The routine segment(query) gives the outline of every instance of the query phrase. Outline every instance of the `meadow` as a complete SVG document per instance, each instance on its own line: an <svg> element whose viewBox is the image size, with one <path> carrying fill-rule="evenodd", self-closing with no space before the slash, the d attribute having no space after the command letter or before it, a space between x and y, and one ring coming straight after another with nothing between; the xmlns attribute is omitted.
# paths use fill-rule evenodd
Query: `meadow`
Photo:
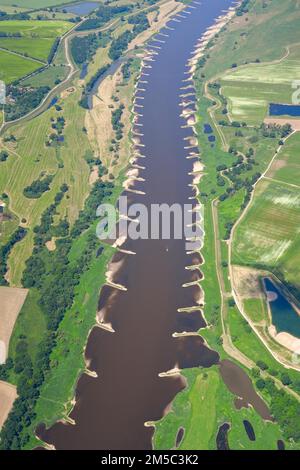
<svg viewBox="0 0 300 470"><path fill-rule="evenodd" d="M269 113L269 103L278 103L292 104L293 90L292 86L293 82L300 79L299 51L299 47L290 47L285 59L273 63L251 64L239 67L235 70L228 72L222 76L221 82L222 88L222 94L227 98L229 106L229 113L232 120L240 121L244 121L250 124L260 124Z"/></svg>
<svg viewBox="0 0 300 470"><path fill-rule="evenodd" d="M0 182L0 193L6 192L10 198L10 208L20 221L23 219L23 225L31 229L23 241L15 245L10 257L10 279L13 285L19 285L24 267L25 260L29 257L32 247L32 229L39 222L41 214L52 203L61 184L65 182L69 185L69 198L61 204L61 216L66 215L71 223L75 220L89 190L89 175L90 171L85 159L85 154L90 148L86 135L83 131L85 111L77 105L80 94L79 90L65 98L63 104L63 111L58 111L53 107L35 119L13 128L11 132L17 137L17 144L9 145L10 155L6 162L1 163ZM39 199L27 199L22 192L24 188L40 177L43 173L55 175L51 185L50 191L45 192ZM64 143L60 148L45 145L47 138L52 131L51 125L51 118L56 118L62 114L67 122L64 132Z"/></svg>
<svg viewBox="0 0 300 470"><path fill-rule="evenodd" d="M45 62L47 59L53 43L53 38L31 38L23 37L21 38L1 38L1 47L9 50L23 55L27 55Z"/></svg>
<svg viewBox="0 0 300 470"><path fill-rule="evenodd" d="M5 6L13 6L25 8L30 9L39 9L52 6L56 6L74 2L74 0L1 0L0 3L0 10L2 5Z"/></svg>
<svg viewBox="0 0 300 470"><path fill-rule="evenodd" d="M23 72L30 68L26 61L28 60L30 64L30 58L34 58L46 63L53 44L56 38L60 37L72 27L72 23L66 21L52 20L47 21L29 20L14 20L12 21L2 21L0 24L0 32L9 35L13 35L17 33L21 35L20 37L5 37L1 38L1 47L16 53L21 54L25 58L18 57L14 54L11 56L5 56L6 60L3 59L3 66L6 75L5 80L9 83L27 74ZM22 59L25 65L18 65ZM35 68L40 66L37 62ZM10 70L11 68L14 72L14 75Z"/></svg>
<svg viewBox="0 0 300 470"><path fill-rule="evenodd" d="M300 134L299 132L292 135L287 141L281 151L277 156L273 164L267 173L266 176L288 184L298 186L300 191L300 162L299 158L300 138Z"/></svg>
<svg viewBox="0 0 300 470"><path fill-rule="evenodd" d="M36 61L29 58L24 58L15 54L2 50L0 50L0 80L4 81L7 84L11 83L33 72L42 66L42 64Z"/></svg>
<svg viewBox="0 0 300 470"><path fill-rule="evenodd" d="M22 81L22 85L35 87L44 86L48 86L52 89L55 85L57 80L63 81L66 77L68 73L68 66L50 66L44 70Z"/></svg>
<svg viewBox="0 0 300 470"><path fill-rule="evenodd" d="M236 17L228 28L220 34L221 40L216 39L213 54L214 60L208 62L206 66L206 77L210 78L220 74L221 71L231 70L232 64L243 65L249 63L254 62L258 59L262 62L268 62L282 58L286 52L286 47L300 42L299 33L299 27L300 11L295 0L272 0L272 2L261 2L256 0L251 3L254 5L250 12L240 17Z"/></svg>
<svg viewBox="0 0 300 470"><path fill-rule="evenodd" d="M19 33L24 37L39 38L54 38L62 35L70 29L72 25L70 22L55 20L44 21L34 20L14 20L10 21L1 21L0 26L0 31L8 34Z"/></svg>
<svg viewBox="0 0 300 470"><path fill-rule="evenodd" d="M253 203L243 219L240 223L235 233L233 245L233 263L240 264L259 265L278 268L289 253L296 255L295 249L299 236L298 229L300 222L300 193L299 189L268 180L262 180L256 187Z"/></svg>

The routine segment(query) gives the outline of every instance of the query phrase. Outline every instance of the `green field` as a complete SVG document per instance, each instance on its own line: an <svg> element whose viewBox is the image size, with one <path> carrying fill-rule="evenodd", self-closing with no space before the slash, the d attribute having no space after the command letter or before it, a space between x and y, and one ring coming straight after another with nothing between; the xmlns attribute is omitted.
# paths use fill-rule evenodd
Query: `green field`
<svg viewBox="0 0 300 470"><path fill-rule="evenodd" d="M2 5L7 6L13 6L25 8L30 9L39 9L52 6L57 6L69 3L74 3L74 0L1 0L0 3L0 11Z"/></svg>
<svg viewBox="0 0 300 470"><path fill-rule="evenodd" d="M32 38L54 38L62 35L69 30L73 25L69 22L57 20L42 21L34 20L14 20L12 21L0 21L0 31L7 33L20 33L22 36Z"/></svg>
<svg viewBox="0 0 300 470"><path fill-rule="evenodd" d="M268 64L252 64L240 67L236 70L227 73L223 76L221 81L222 87L222 94L228 99L230 116L232 120L245 121L250 124L260 124L268 114L269 102L292 104L292 98L293 92L292 85L294 81L300 79L299 47L293 47L289 49L288 56L280 62Z"/></svg>
<svg viewBox="0 0 300 470"><path fill-rule="evenodd" d="M268 172L266 176L286 183L292 185L298 186L300 191L300 161L299 157L300 139L300 133L296 133L290 137L281 151L277 156L273 164Z"/></svg>
<svg viewBox="0 0 300 470"><path fill-rule="evenodd" d="M84 157L85 153L90 150L88 139L82 130L84 123L85 111L78 105L79 91L70 95L63 101L63 111L57 112L53 107L38 117L14 128L10 131L17 137L17 143L14 147L12 157L1 164L0 181L0 193L7 192L10 198L10 208L20 219L24 219L30 229L37 225L43 212L52 202L61 184L65 182L70 186L69 198L61 203L61 214L67 216L71 223L75 220L89 190L89 168ZM25 261L30 255L32 248L32 230L28 234L21 243L16 244L10 258L11 280L14 285L19 285ZM22 192L24 188L40 177L42 172L55 175L51 185L51 189L45 193L38 199L27 199ZM51 131L51 118L56 118L62 114L67 122L64 132L65 140L64 145L59 148L45 146L45 142Z"/></svg>
<svg viewBox="0 0 300 470"><path fill-rule="evenodd" d="M22 38L1 38L1 47L9 50L15 52L19 53L23 55L27 55L45 62L47 59L53 43L53 38L30 38L24 37Z"/></svg>
<svg viewBox="0 0 300 470"><path fill-rule="evenodd" d="M272 0L272 2L263 2L255 0L251 3L255 6L251 11L230 25L222 34L222 40L217 40L213 53L213 59L207 63L206 70L206 77L209 78L219 74L227 69L231 69L232 64L243 65L247 62L254 62L257 58L262 62L269 62L273 60L277 60L284 56L287 46L299 43L299 29L300 11L296 0Z"/></svg>
<svg viewBox="0 0 300 470"><path fill-rule="evenodd" d="M36 61L29 58L24 58L15 54L1 50L0 51L0 80L1 80L8 84L15 81L24 76L28 75L42 66L42 64Z"/></svg>
<svg viewBox="0 0 300 470"><path fill-rule="evenodd" d="M48 86L51 88L53 88L57 79L61 81L65 79L67 75L69 69L65 66L50 66L41 72L26 79L22 81L22 85L26 85L35 87L44 86Z"/></svg>
<svg viewBox="0 0 300 470"><path fill-rule="evenodd" d="M239 225L235 233L233 247L233 262L236 264L258 265L282 270L288 280L292 280L300 286L299 271L300 253L299 249L300 241L299 231L300 217L300 189L267 180L263 180L257 187L255 193L254 200L250 208L245 217Z"/></svg>
<svg viewBox="0 0 300 470"><path fill-rule="evenodd" d="M18 38L1 38L1 46L9 51L0 50L0 79L8 84L21 78L31 73L41 67L43 63L30 59L33 58L46 63L53 44L56 37L61 36L73 26L70 22L53 20L49 21L39 21L33 20L27 21L17 20L15 21L4 21L0 22L0 31L7 33L21 33L22 37Z"/></svg>

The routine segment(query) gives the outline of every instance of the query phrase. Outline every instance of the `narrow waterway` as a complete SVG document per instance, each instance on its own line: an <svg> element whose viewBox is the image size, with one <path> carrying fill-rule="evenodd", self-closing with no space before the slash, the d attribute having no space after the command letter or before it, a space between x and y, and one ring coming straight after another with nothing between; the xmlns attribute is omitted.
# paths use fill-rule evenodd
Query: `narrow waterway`
<svg viewBox="0 0 300 470"><path fill-rule="evenodd" d="M218 354L208 348L200 336L173 336L175 332L196 331L205 324L201 316L202 293L198 285L183 288L183 284L200 279L200 269L190 270L185 267L202 265L200 254L187 252L185 240L160 240L129 240L121 247L136 254L117 253L113 261L123 266L113 274L113 281L126 287L128 291L121 291L109 286L103 288L100 295L98 319L111 324L115 333L96 327L91 331L86 350L86 357L89 362L89 369L99 376L95 378L84 374L79 380L76 393L76 404L70 416L76 424L58 423L48 430L41 428L38 433L45 441L54 445L56 449L150 449L152 445L153 427L145 427L145 422L158 420L163 416L174 397L186 385L180 375L164 376L159 375L175 368L187 368L197 366L209 367L219 361ZM135 111L139 114L135 123L135 130L144 135L140 137L143 147L136 146L136 152L142 154L136 161L145 168L139 171L139 176L145 181L138 181L130 188L141 192L124 191L130 201L147 205L165 203L196 204L195 191L191 186L194 160L186 158L198 149L187 148L193 131L185 126L187 121L181 118L183 94L191 94L187 100L194 99L193 88L181 89L190 85L187 64L196 43L202 34L224 10L232 5L232 0L204 0L195 2L168 24L148 47L156 53L143 69L136 101ZM184 307L196 307L193 312L177 312Z"/></svg>

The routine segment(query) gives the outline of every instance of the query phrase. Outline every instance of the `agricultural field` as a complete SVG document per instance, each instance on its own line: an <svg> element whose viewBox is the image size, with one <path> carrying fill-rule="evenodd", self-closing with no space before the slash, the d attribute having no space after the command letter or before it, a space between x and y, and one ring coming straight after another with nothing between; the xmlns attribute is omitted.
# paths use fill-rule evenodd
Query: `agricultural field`
<svg viewBox="0 0 300 470"><path fill-rule="evenodd" d="M8 84L13 82L31 73L40 68L42 64L35 60L29 58L25 58L9 52L0 49L0 80L1 80Z"/></svg>
<svg viewBox="0 0 300 470"><path fill-rule="evenodd" d="M16 52L20 54L30 56L36 59L38 59L44 62L47 60L50 51L53 43L53 39L49 38L41 38L37 39L24 37L25 38L1 38L1 47L10 51Z"/></svg>
<svg viewBox="0 0 300 470"><path fill-rule="evenodd" d="M14 35L17 33L21 35L20 37L5 37L1 38L1 47L10 51L15 52L24 56L37 59L45 63L48 59L48 57L55 39L56 38L61 36L68 31L72 27L72 23L66 21L52 20L47 21L29 20L14 20L12 21L2 21L0 24L0 32L9 35ZM22 69L18 74L18 78L22 76ZM4 61L4 68L7 69L6 63Z"/></svg>
<svg viewBox="0 0 300 470"><path fill-rule="evenodd" d="M47 7L56 6L74 2L74 0L1 0L0 3L0 10L2 5L5 6L9 6L20 7L28 9L39 9Z"/></svg>
<svg viewBox="0 0 300 470"><path fill-rule="evenodd" d="M57 80L63 81L66 77L68 73L68 66L51 66L40 72L22 81L22 85L27 86L37 87L42 86L48 86L52 89L56 84Z"/></svg>
<svg viewBox="0 0 300 470"><path fill-rule="evenodd" d="M265 176L285 183L290 185L294 185L300 189L300 160L299 156L300 140L300 132L294 134L289 138L279 154L277 156L269 170Z"/></svg>
<svg viewBox="0 0 300 470"><path fill-rule="evenodd" d="M69 30L72 25L70 22L55 20L46 21L30 20L15 20L11 21L1 21L0 26L2 32L9 34L20 33L22 37L37 38L54 38L62 35Z"/></svg>
<svg viewBox="0 0 300 470"><path fill-rule="evenodd" d="M221 82L222 88L222 93L227 99L229 104L228 108L231 120L236 121L244 121L250 124L260 124L268 114L269 103L279 103L292 104L293 89L292 85L295 80L300 80L299 47L293 47L288 49L285 55L285 59L271 63L255 64L239 67L237 70L226 73L222 78Z"/></svg>
<svg viewBox="0 0 300 470"><path fill-rule="evenodd" d="M61 204L61 216L66 215L71 223L75 220L89 190L89 175L90 171L85 159L85 154L90 148L87 138L83 131L85 111L78 106L79 92L72 92L64 98L63 111L58 112L53 107L35 119L27 122L11 130L17 138L17 144L8 145L9 157L6 162L1 162L0 183L0 193L6 192L10 198L10 209L23 221L23 225L31 229L39 222L41 214L52 203L57 192L62 183L66 182L70 186L69 193L69 198ZM33 232L30 230L26 237L14 247L10 261L10 279L13 285L19 285L21 279L25 261L31 253ZM27 199L23 193L24 188L45 174L55 175L49 190L45 192L39 199ZM64 131L64 143L58 147L45 145L48 136L53 130L51 126L51 118L56 119L60 116L64 116L66 123Z"/></svg>
<svg viewBox="0 0 300 470"><path fill-rule="evenodd" d="M300 190L294 187L267 180L262 180L258 185L255 191L253 203L242 221L235 232L233 244L233 260L234 264L263 266L267 267L271 270L275 268L282 270L287 280L292 281L299 285L298 269L300 258L299 244L300 242L299 234L300 214Z"/></svg>

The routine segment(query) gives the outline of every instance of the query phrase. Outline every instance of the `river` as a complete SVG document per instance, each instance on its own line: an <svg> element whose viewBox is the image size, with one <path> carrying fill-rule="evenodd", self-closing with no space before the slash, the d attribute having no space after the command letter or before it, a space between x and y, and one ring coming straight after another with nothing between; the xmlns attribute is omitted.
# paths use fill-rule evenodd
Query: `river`
<svg viewBox="0 0 300 470"><path fill-rule="evenodd" d="M187 253L185 240L160 240L128 240L122 247L137 254L116 253L113 261L122 263L122 268L113 275L113 281L126 286L127 291L121 291L105 285L102 289L99 302L99 314L104 321L113 325L114 333L95 326L89 337L86 350L86 357L89 362L89 369L97 373L97 378L84 374L79 380L76 392L76 404L70 416L75 421L75 425L60 422L48 429L40 428L39 433L43 440L54 445L56 449L152 449L153 426L148 427L143 423L160 419L178 392L184 388L185 382L179 374L164 377L158 375L174 368L208 367L219 362L219 355L207 347L200 336L172 337L175 332L197 330L205 324L201 316L202 293L199 286L181 287L201 276L198 271L186 270L186 266L200 266L202 261L199 253ZM180 115L182 111L180 94L194 92L192 88L184 92L180 89L188 85L187 64L196 43L204 31L213 24L216 18L232 5L232 0L205 0L200 3L193 2L177 21L169 21L168 26L173 29L164 28L157 37L161 42L154 41L148 46L157 52L150 68L143 68L140 86L144 91L139 91L135 111L141 115L136 122L135 129L143 133L142 142L145 147L137 147L145 156L138 158L138 163L145 167L139 174L144 180L136 183L134 189L142 192L141 194L125 191L130 201L143 203L148 207L154 203L197 204L194 190L190 185L192 181L193 159L186 158L191 152L185 139L191 136L191 129L182 127L187 123ZM178 313L179 308L196 307L193 313Z"/></svg>

